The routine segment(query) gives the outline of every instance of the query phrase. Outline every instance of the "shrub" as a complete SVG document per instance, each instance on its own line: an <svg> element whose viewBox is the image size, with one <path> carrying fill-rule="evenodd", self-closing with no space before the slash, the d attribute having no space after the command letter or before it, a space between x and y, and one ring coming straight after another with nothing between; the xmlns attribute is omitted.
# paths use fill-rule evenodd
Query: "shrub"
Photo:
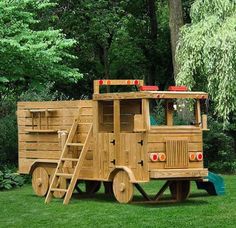
<svg viewBox="0 0 236 228"><path fill-rule="evenodd" d="M210 170L219 172L224 173L232 173L236 172L236 156L234 150L234 142L233 138L227 131L223 130L223 124L213 119L210 115L209 117L209 125L210 131L204 133L204 143L205 161L205 165L209 167Z"/></svg>
<svg viewBox="0 0 236 228"><path fill-rule="evenodd" d="M24 178L18 174L13 172L11 169L5 168L4 167L3 171L0 171L0 190L8 190L17 187L21 187L24 183Z"/></svg>

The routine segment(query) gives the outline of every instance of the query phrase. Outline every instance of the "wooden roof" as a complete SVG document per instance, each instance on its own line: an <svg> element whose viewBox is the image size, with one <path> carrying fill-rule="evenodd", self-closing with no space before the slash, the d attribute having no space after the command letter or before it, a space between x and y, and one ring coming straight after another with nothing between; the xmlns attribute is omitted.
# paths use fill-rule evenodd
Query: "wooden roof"
<svg viewBox="0 0 236 228"><path fill-rule="evenodd" d="M143 91L139 92L133 92L113 93L93 94L93 100L105 100L124 99L140 99L144 98L155 99L184 99L188 98L195 99L206 99L208 98L208 94L204 92L198 92L186 91L182 92L170 91Z"/></svg>

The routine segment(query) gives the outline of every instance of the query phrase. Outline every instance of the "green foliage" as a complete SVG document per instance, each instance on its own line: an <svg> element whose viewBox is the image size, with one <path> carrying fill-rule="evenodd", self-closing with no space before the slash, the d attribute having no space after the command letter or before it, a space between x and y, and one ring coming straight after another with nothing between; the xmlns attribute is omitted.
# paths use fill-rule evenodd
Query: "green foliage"
<svg viewBox="0 0 236 228"><path fill-rule="evenodd" d="M210 131L204 133L204 145L205 161L210 170L227 173L235 173L236 171L236 155L234 151L234 147L235 147L233 138L229 133L229 132L223 130L223 124L215 120L211 117L209 117L209 125Z"/></svg>
<svg viewBox="0 0 236 228"><path fill-rule="evenodd" d="M18 174L13 172L11 169L5 168L1 171L0 169L0 190L8 190L17 187L21 187L24 183L24 178Z"/></svg>
<svg viewBox="0 0 236 228"><path fill-rule="evenodd" d="M192 24L184 26L181 32L181 37L179 43L177 57L180 67L180 71L177 78L177 84L187 84L190 88L205 90L209 91L211 97L215 102L215 110L219 117L223 118L225 123L229 120L230 114L236 111L236 82L235 78L236 72L236 1L228 0L196 0L191 9L191 14Z"/></svg>
<svg viewBox="0 0 236 228"><path fill-rule="evenodd" d="M74 55L70 54L69 49L75 45L75 40L71 39L66 39L63 33L58 29L48 28L44 30L38 30L37 26L40 21L40 13L49 7L54 6L49 0L38 1L28 0L11 0L13 1L3 0L0 3L0 56L0 91L1 93L4 87L10 87L16 89L32 84L36 85L40 82L44 82L50 80L60 81L65 80L75 82L81 77L77 70L72 68L64 63L65 59L75 59Z"/></svg>
<svg viewBox="0 0 236 228"><path fill-rule="evenodd" d="M42 101L61 100L65 100L68 98L60 92L54 90L54 83L48 83L46 84L42 84L39 86L30 88L30 89L24 92L17 98L16 98L10 94L4 98L0 104L0 144L0 165L7 163L16 164L17 162L18 146L17 131L16 108L16 102L20 100L21 101Z"/></svg>

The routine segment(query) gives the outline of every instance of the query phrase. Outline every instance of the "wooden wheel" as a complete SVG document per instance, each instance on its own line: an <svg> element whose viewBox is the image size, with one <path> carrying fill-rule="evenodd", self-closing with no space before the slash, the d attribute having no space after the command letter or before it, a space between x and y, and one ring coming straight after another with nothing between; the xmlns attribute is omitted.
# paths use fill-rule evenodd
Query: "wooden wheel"
<svg viewBox="0 0 236 228"><path fill-rule="evenodd" d="M79 193L94 194L99 191L99 190L101 186L101 182L99 181L90 181L88 180L84 181L81 182L80 180L75 187L76 189Z"/></svg>
<svg viewBox="0 0 236 228"><path fill-rule="evenodd" d="M133 185L130 181L130 179L128 175L125 171L121 170L123 171L119 171L115 176L113 182L113 190L116 200L121 203L127 203L131 201L133 197L134 190L134 186Z"/></svg>
<svg viewBox="0 0 236 228"><path fill-rule="evenodd" d="M59 177L58 184L57 188L63 189L67 189L67 180L65 178L61 177ZM53 196L56 198L63 198L65 194L65 192L61 192L55 191L54 193L53 191ZM54 175L51 175L49 181L51 185L51 183L52 179Z"/></svg>
<svg viewBox="0 0 236 228"><path fill-rule="evenodd" d="M178 201L182 201L186 200L189 196L190 190L190 181L186 180L182 180L180 181L173 181L169 186L172 197Z"/></svg>
<svg viewBox="0 0 236 228"><path fill-rule="evenodd" d="M45 196L48 190L49 184L49 176L45 168L39 167L38 167L34 169L32 176L32 185L33 189L36 194L36 195L41 196Z"/></svg>

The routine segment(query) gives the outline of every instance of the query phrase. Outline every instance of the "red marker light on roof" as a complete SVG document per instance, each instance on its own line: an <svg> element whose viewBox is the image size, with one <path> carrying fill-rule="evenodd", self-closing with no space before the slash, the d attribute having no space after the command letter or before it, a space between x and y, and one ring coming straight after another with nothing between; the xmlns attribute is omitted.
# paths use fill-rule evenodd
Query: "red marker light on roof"
<svg viewBox="0 0 236 228"><path fill-rule="evenodd" d="M139 85L139 80L135 80L134 83L135 85Z"/></svg>
<svg viewBox="0 0 236 228"><path fill-rule="evenodd" d="M188 88L185 86L169 86L168 89L168 91L188 91Z"/></svg>
<svg viewBox="0 0 236 228"><path fill-rule="evenodd" d="M103 80L99 80L99 85L103 85Z"/></svg>
<svg viewBox="0 0 236 228"><path fill-rule="evenodd" d="M111 81L109 80L107 80L107 85L110 85L111 83Z"/></svg>
<svg viewBox="0 0 236 228"><path fill-rule="evenodd" d="M127 84L130 85L131 83L131 81L129 80L127 80Z"/></svg>
<svg viewBox="0 0 236 228"><path fill-rule="evenodd" d="M157 86L140 86L140 91L155 91L159 90L159 87Z"/></svg>

